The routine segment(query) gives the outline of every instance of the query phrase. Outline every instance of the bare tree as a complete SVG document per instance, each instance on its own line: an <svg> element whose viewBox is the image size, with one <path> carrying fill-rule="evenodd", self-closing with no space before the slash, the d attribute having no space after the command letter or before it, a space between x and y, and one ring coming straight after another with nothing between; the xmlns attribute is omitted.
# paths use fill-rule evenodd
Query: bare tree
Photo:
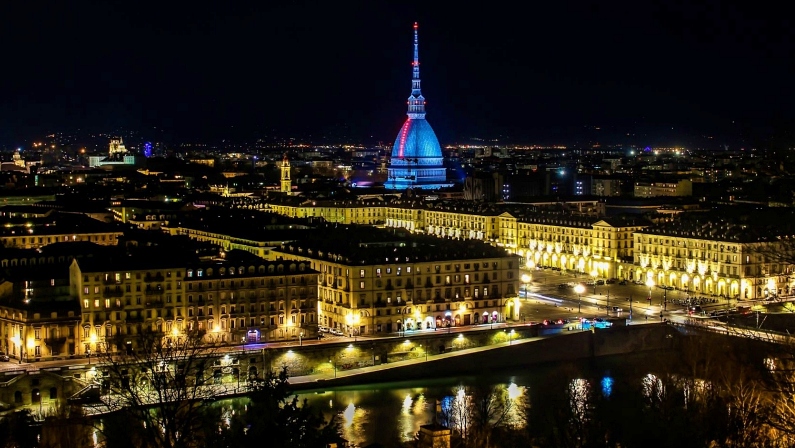
<svg viewBox="0 0 795 448"><path fill-rule="evenodd" d="M203 343L201 334L197 332L173 336L144 329L139 336L137 349L118 352L106 350L98 356L99 362L95 380L101 390L100 399L108 411L121 413L130 417L139 430L135 432L141 446L161 448L201 446L202 435L206 430L205 401L219 393L218 386L212 384L212 364L217 347ZM120 338L115 346L124 347Z"/></svg>
<svg viewBox="0 0 795 448"><path fill-rule="evenodd" d="M49 414L45 416L41 425L40 448L80 448L92 445L94 428L94 420L86 416L80 407L76 406L71 406L63 402L58 401L53 411Z"/></svg>

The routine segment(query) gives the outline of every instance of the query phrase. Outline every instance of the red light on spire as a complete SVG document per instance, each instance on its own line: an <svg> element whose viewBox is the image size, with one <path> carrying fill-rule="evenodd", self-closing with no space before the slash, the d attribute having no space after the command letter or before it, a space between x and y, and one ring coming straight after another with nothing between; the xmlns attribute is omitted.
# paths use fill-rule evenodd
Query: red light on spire
<svg viewBox="0 0 795 448"><path fill-rule="evenodd" d="M418 28L418 24L416 21L414 24L414 29L417 29Z"/></svg>

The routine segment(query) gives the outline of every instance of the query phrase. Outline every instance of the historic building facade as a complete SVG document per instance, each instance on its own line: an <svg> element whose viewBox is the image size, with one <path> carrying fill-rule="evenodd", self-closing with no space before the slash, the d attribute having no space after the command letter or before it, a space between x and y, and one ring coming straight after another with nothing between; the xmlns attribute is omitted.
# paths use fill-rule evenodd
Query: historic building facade
<svg viewBox="0 0 795 448"><path fill-rule="evenodd" d="M309 262L314 270L319 271L318 304L321 324L351 334L374 334L425 329L443 329L456 326L515 321L519 319L518 292L520 258L503 252L502 256L479 256L474 254L466 257L425 260L406 258L383 260L374 257L352 261L341 247L337 254L326 253L311 247L302 247L297 242L273 251L274 256Z"/></svg>
<svg viewBox="0 0 795 448"><path fill-rule="evenodd" d="M70 267L70 288L82 311L77 338L76 354L125 349L114 345L120 335L127 348L135 348L137 335L146 328L177 338L192 330L202 333L208 342L232 343L259 342L317 337L317 272L310 269L308 263L284 262L216 262L193 265L177 262L132 259L117 263L92 260L75 260Z"/></svg>

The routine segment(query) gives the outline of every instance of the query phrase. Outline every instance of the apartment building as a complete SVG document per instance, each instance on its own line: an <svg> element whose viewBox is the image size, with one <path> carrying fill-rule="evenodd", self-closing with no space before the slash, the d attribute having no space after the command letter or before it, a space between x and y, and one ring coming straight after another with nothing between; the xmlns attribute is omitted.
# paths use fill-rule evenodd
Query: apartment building
<svg viewBox="0 0 795 448"><path fill-rule="evenodd" d="M315 236L286 244L272 252L273 256L309 262L312 269L320 272L318 294L320 323L348 334L375 334L493 323L519 319L518 292L520 258L481 242L442 240L423 235L414 235L406 231L396 232L358 226L330 226L316 231Z"/></svg>
<svg viewBox="0 0 795 448"><path fill-rule="evenodd" d="M651 280L654 284L668 286L696 294L716 295L745 300L763 299L778 296L790 296L795 294L795 280L792 276L793 268L792 243L776 237L777 231L767 226L752 227L742 223L734 223L708 216L698 219L687 215L677 220L670 220L636 232L633 237L635 246L631 278L645 282Z"/></svg>
<svg viewBox="0 0 795 448"><path fill-rule="evenodd" d="M136 336L145 328L176 337L195 331L203 334L207 342L229 343L262 342L317 336L317 273L305 263L270 262L252 258L236 260L231 259L208 262L186 262L182 260L157 260L145 258L121 257L102 261L94 259L75 260L70 267L70 288L82 311L76 351L81 354L100 351L125 349L114 344L122 340L127 348L134 349Z"/></svg>
<svg viewBox="0 0 795 448"><path fill-rule="evenodd" d="M318 272L310 268L309 263L281 261L259 261L253 264L217 262L197 264L186 269L185 285L187 308L187 329L207 332L208 336L216 340L237 343L281 341L317 337L318 319L317 295Z"/></svg>

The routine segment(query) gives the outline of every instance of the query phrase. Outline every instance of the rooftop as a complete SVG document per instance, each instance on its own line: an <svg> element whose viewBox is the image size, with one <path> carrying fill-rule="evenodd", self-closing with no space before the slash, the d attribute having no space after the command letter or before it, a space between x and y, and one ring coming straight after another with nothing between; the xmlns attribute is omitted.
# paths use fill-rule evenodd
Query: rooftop
<svg viewBox="0 0 795 448"><path fill-rule="evenodd" d="M772 241L784 237L792 238L795 233L795 212L779 208L755 207L741 207L735 206L728 208L716 208L708 212L686 212L661 221L655 225L642 230L637 233L704 239L719 241L752 242Z"/></svg>
<svg viewBox="0 0 795 448"><path fill-rule="evenodd" d="M238 260L217 259L212 261L191 264L187 266L188 271L202 271L201 277L196 274L187 274L191 280L199 280L217 278L240 278L270 276L317 274L318 272L310 268L309 263L285 260L273 261L269 261L260 258L246 261Z"/></svg>
<svg viewBox="0 0 795 448"><path fill-rule="evenodd" d="M118 225L105 223L81 214L57 212L44 217L30 218L7 218L0 220L0 236L26 236L49 235L80 234L93 233L121 232L123 228Z"/></svg>
<svg viewBox="0 0 795 448"><path fill-rule="evenodd" d="M296 219L283 216L273 213L265 213L254 210L226 209L212 209L208 210L200 210L186 215L182 218L170 223L169 227L180 227L227 235L238 238L261 242L294 240L315 227L311 222L305 219Z"/></svg>
<svg viewBox="0 0 795 448"><path fill-rule="evenodd" d="M512 256L504 250L476 240L458 240L439 238L432 236L412 234L403 230L393 229L387 230L364 226L351 226L326 224L318 227L317 231L308 233L300 240L284 244L273 252L282 252L320 259L327 259L347 264L358 265L401 263L507 257Z"/></svg>

